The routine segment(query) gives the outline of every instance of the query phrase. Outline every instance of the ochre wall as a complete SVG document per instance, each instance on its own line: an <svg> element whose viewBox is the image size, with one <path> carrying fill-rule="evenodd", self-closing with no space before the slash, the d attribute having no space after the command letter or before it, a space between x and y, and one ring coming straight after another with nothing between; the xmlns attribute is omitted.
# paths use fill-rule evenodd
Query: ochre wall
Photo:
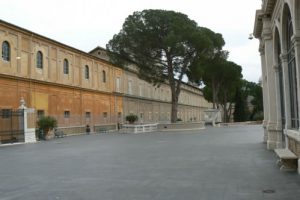
<svg viewBox="0 0 300 200"><path fill-rule="evenodd" d="M18 108L21 97L23 97L26 103L26 106L38 110L44 110L45 114L57 117L60 128L61 127L74 126L80 126L88 124L92 126L97 124L116 123L118 112L123 113L122 107L122 98L113 96L109 92L108 94L74 88L69 88L61 86L57 86L23 80L18 80L4 77L0 77L0 108L10 108L14 109ZM70 111L70 118L64 118L64 111ZM91 112L91 118L86 118L86 112ZM103 119L103 112L107 112L107 118Z"/></svg>
<svg viewBox="0 0 300 200"><path fill-rule="evenodd" d="M28 107L44 111L45 115L52 115L58 119L58 125L61 127L84 126L88 123L91 127L95 124L103 124L116 123L118 113L123 113L122 98L117 96L114 92L116 91L116 78L122 78L122 69L116 67L107 62L92 56L84 52L36 34L0 21L0 46L6 40L10 46L10 60L6 61L2 59L2 53L0 50L0 109L3 108L15 109L19 107L19 102L22 96L24 98ZM41 51L43 55L43 68L41 69L36 67L36 56L38 51ZM64 59L67 59L69 64L69 73L64 75L63 68ZM85 67L87 64L89 68L89 79L85 79ZM103 69L106 73L106 82L103 82L102 75ZM65 111L70 111L70 118L63 117ZM90 113L90 117L86 117L86 113ZM107 113L107 117L104 117L104 113Z"/></svg>
<svg viewBox="0 0 300 200"><path fill-rule="evenodd" d="M10 108L14 109L18 108L21 97L25 99L28 107L44 111L45 115L51 115L57 118L59 127L81 127L81 130L87 123L91 126L123 122L126 115L132 112L136 114L141 118L140 122L146 122L169 121L171 109L171 93L168 85L162 84L160 88L155 88L150 84L140 79L135 72L126 71L106 61L84 52L42 36L4 22L0 20L0 45L6 40L10 45L11 53L9 62L2 59L2 53L0 50L0 108ZM203 120L203 110L211 106L204 98L201 91L197 88L182 84L182 88L179 100L178 116L186 122L195 117L196 120ZM41 69L36 66L36 57L39 50L43 55L43 68ZM69 64L69 74L64 74L63 67L64 59L67 59ZM85 67L88 64L90 78L85 79ZM64 116L65 111L70 111L70 119ZM106 81L104 82L102 76L104 70L106 74ZM132 86L131 90L133 92L129 95L129 81ZM90 117L85 116L90 112Z"/></svg>

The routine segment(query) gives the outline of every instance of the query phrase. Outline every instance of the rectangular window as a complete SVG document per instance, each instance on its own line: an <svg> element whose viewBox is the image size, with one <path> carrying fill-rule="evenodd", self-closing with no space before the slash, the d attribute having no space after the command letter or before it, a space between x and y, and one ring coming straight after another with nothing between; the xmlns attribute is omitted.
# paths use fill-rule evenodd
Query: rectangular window
<svg viewBox="0 0 300 200"><path fill-rule="evenodd" d="M143 96L143 86L141 85L140 84L139 89L140 96Z"/></svg>
<svg viewBox="0 0 300 200"><path fill-rule="evenodd" d="M3 109L2 108L1 113L2 118L10 118L11 114L11 109Z"/></svg>
<svg viewBox="0 0 300 200"><path fill-rule="evenodd" d="M44 110L37 110L37 118L39 119L45 115Z"/></svg>
<svg viewBox="0 0 300 200"><path fill-rule="evenodd" d="M120 112L118 112L118 119L121 119L122 115L122 113Z"/></svg>
<svg viewBox="0 0 300 200"><path fill-rule="evenodd" d="M150 85L148 88L148 97L151 98L152 98L151 89Z"/></svg>
<svg viewBox="0 0 300 200"><path fill-rule="evenodd" d="M105 118L106 119L108 115L107 112L103 112L103 118Z"/></svg>
<svg viewBox="0 0 300 200"><path fill-rule="evenodd" d="M91 117L91 112L86 112L85 115L86 118L90 119Z"/></svg>
<svg viewBox="0 0 300 200"><path fill-rule="evenodd" d="M116 79L116 92L120 92L120 79L118 76Z"/></svg>
<svg viewBox="0 0 300 200"><path fill-rule="evenodd" d="M64 118L70 118L70 111L64 111Z"/></svg>
<svg viewBox="0 0 300 200"><path fill-rule="evenodd" d="M133 81L129 80L128 85L128 94L132 95L132 82Z"/></svg>
<svg viewBox="0 0 300 200"><path fill-rule="evenodd" d="M102 72L102 82L105 83L106 83L106 71L104 69Z"/></svg>

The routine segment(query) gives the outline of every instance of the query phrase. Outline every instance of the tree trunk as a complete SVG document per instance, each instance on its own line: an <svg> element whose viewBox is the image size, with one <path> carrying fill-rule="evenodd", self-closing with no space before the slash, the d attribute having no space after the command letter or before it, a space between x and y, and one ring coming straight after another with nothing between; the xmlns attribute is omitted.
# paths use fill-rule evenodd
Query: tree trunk
<svg viewBox="0 0 300 200"><path fill-rule="evenodd" d="M216 102L217 104L216 99L216 90L214 81L212 79L212 88L213 102L213 109L216 109Z"/></svg>
<svg viewBox="0 0 300 200"><path fill-rule="evenodd" d="M177 100L172 98L171 114L171 123L176 123L177 121L178 106L178 97Z"/></svg>
<svg viewBox="0 0 300 200"><path fill-rule="evenodd" d="M219 101L218 103L219 99L218 98L220 86L217 82L216 84L214 77L212 80L212 87L213 103L213 107L214 109L219 108Z"/></svg>
<svg viewBox="0 0 300 200"><path fill-rule="evenodd" d="M224 97L224 101L223 106L224 104L223 108L224 114L224 122L227 123L228 121L228 116L227 118L228 114L227 111L228 113L227 106L227 96L225 91Z"/></svg>
<svg viewBox="0 0 300 200"><path fill-rule="evenodd" d="M228 122L227 115L227 107L225 103L224 107L223 112L224 110L224 122L227 123Z"/></svg>
<svg viewBox="0 0 300 200"><path fill-rule="evenodd" d="M184 66L178 78L178 80L175 80L174 75L174 71L173 66L172 59L168 51L166 51L166 55L168 64L168 76L169 84L171 91L172 98L171 99L172 106L171 107L171 123L175 123L177 122L178 104L179 96L181 89L181 82L184 74L185 74L187 66Z"/></svg>
<svg viewBox="0 0 300 200"><path fill-rule="evenodd" d="M230 121L230 119L232 115L232 104L230 101L228 109L228 113L227 117Z"/></svg>

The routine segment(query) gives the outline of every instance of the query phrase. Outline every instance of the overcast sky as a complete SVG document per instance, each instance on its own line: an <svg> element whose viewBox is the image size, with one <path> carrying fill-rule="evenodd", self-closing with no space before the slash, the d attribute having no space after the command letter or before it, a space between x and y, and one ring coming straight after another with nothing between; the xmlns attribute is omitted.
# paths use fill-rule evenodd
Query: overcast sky
<svg viewBox="0 0 300 200"><path fill-rule="evenodd" d="M255 10L260 8L261 4L261 0L163 0L46 0L0 0L0 18L3 20L68 45L87 52L98 46L105 47L106 43L120 30L126 17L136 11L141 11L145 9L159 9L172 10L186 14L191 19L197 22L199 26L203 26L222 34L226 43L225 49L230 52L229 60L233 61L243 67L243 77L249 81L258 82L260 75L261 77L260 61L258 50L258 40L248 40L249 34L253 32L255 14Z"/></svg>

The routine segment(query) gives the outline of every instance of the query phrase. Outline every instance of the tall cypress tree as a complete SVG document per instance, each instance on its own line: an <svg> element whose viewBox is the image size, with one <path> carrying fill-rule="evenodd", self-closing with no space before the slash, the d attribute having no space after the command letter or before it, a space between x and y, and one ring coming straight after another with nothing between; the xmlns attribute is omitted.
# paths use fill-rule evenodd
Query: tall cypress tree
<svg viewBox="0 0 300 200"><path fill-rule="evenodd" d="M245 98L244 96L241 88L238 88L236 91L235 100L235 104L234 117L234 121L237 122L241 122L246 121L247 117L246 108L246 103Z"/></svg>

